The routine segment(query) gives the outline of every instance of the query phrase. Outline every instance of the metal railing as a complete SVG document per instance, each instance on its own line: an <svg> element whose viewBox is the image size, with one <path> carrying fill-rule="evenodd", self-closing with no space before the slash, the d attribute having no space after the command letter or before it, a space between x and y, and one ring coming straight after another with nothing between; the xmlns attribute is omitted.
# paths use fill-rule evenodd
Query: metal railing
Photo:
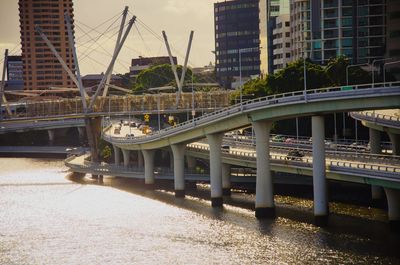
<svg viewBox="0 0 400 265"><path fill-rule="evenodd" d="M359 176L364 177L368 175L368 177L376 178L385 177L400 182L400 166L372 164L367 158L366 161L351 161L329 160L326 161L327 170L339 172L343 174L352 173L352 174L357 173ZM312 169L312 158L310 158L305 156L298 160L289 160L287 154L270 154L271 163L277 165L289 165L302 168L307 168ZM222 150L222 156L227 158L244 160L255 163L256 157L256 153L254 152ZM187 148L192 151L209 153L209 148L201 145L189 144ZM352 169L348 171L347 169Z"/></svg>
<svg viewBox="0 0 400 265"><path fill-rule="evenodd" d="M377 124L381 124L387 126L389 126L395 128L400 128L400 117L395 116L391 115L377 113L373 111L363 111L359 112L351 112L350 115L354 118L360 120L364 120L376 123Z"/></svg>
<svg viewBox="0 0 400 265"><path fill-rule="evenodd" d="M244 112L253 111L259 109L305 102L305 100L309 101L323 101L334 98L344 98L372 96L376 94L377 91L372 88L376 88L387 89L388 93L390 89L396 88L395 93L391 90L391 94L400 94L400 82L394 82L396 83L384 84L367 84L351 86L352 90L348 90L348 86L344 91L343 87L334 87L309 90L305 91L299 91L273 95L254 99L225 108L219 110L176 125L144 136L135 137L132 139L125 139L121 137L114 137L103 132L103 138L112 142L122 144L126 143L137 144L159 139L166 136L170 136L192 128L199 125L206 125L210 123L214 123L222 119L240 114ZM379 95L383 94L381 90ZM364 93L363 92L368 89L368 91Z"/></svg>

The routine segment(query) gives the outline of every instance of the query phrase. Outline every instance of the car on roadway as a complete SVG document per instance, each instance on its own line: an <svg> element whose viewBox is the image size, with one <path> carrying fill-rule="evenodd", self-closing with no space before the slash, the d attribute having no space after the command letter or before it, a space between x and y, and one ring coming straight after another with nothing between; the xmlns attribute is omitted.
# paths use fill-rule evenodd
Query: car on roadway
<svg viewBox="0 0 400 265"><path fill-rule="evenodd" d="M282 135L276 134L278 135L273 136L272 139L273 142L284 142L286 138Z"/></svg>
<svg viewBox="0 0 400 265"><path fill-rule="evenodd" d="M304 154L300 151L296 149L293 149L289 151L286 157L286 160L295 160L302 161L302 159L304 156Z"/></svg>

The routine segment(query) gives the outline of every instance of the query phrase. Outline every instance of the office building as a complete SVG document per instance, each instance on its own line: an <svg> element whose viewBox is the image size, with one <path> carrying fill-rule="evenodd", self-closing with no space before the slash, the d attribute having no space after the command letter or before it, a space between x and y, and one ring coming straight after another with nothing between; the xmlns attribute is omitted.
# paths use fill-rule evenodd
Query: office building
<svg viewBox="0 0 400 265"><path fill-rule="evenodd" d="M265 75L273 72L273 62L274 58L273 49L273 30L277 27L276 18L281 15L290 15L289 0L260 0L259 2L260 22L259 26L260 32L260 69L261 75Z"/></svg>
<svg viewBox="0 0 400 265"><path fill-rule="evenodd" d="M225 88L231 88L231 83L241 75L245 78L252 76L256 76L260 74L259 28L259 0L233 0L216 3L214 5L215 39L215 45L216 73L218 82ZM242 63L240 68L239 58Z"/></svg>
<svg viewBox="0 0 400 265"><path fill-rule="evenodd" d="M19 9L22 55L24 85L26 90L39 89L47 89L50 87L76 87L66 73L59 62L39 35L35 31L35 25L40 26L43 31L59 53L70 69L74 70L72 53L69 48L68 39L68 34L65 26L64 17L64 13L68 12L71 18L73 18L73 5L72 0L19 0Z"/></svg>
<svg viewBox="0 0 400 265"><path fill-rule="evenodd" d="M384 58L386 47L386 22L385 18L386 10L386 0L290 0L291 29L292 47L292 60L296 60L304 57L309 58L317 63L326 64L330 58L345 55L350 58L352 64L372 63L374 60Z"/></svg>

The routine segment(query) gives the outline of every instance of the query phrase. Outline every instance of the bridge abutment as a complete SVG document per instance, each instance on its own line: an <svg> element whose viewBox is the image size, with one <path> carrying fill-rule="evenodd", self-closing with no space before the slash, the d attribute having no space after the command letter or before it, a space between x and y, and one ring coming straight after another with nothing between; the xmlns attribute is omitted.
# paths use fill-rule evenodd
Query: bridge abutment
<svg viewBox="0 0 400 265"><path fill-rule="evenodd" d="M384 188L386 194L388 206L388 217L389 223L391 227L398 231L400 231L400 190L388 188Z"/></svg>
<svg viewBox="0 0 400 265"><path fill-rule="evenodd" d="M173 165L174 173L174 181L175 197L184 197L185 195L185 184L184 173L185 149L186 145L184 144L172 144L171 147L173 155L173 159L174 167Z"/></svg>
<svg viewBox="0 0 400 265"><path fill-rule="evenodd" d="M370 153L373 154L381 154L382 150L381 149L381 132L377 130L370 128L369 129L369 133ZM372 185L371 188L371 193L372 203L374 204L378 201L382 199L383 195L383 188L379 186Z"/></svg>
<svg viewBox="0 0 400 265"><path fill-rule="evenodd" d="M144 161L144 166L145 180L145 184L148 185L154 185L155 181L154 172L154 160L155 150L142 150Z"/></svg>
<svg viewBox="0 0 400 265"><path fill-rule="evenodd" d="M315 224L318 226L323 226L327 225L329 212L328 200L327 191L326 168L325 149L325 135L324 116L312 116L312 139L313 171L313 183L314 205L314 210Z"/></svg>
<svg viewBox="0 0 400 265"><path fill-rule="evenodd" d="M222 190L223 196L230 196L231 194L231 182L230 178L231 172L230 173L231 167L231 165L224 163L222 165Z"/></svg>
<svg viewBox="0 0 400 265"><path fill-rule="evenodd" d="M252 123L256 138L256 167L257 165L256 174L256 190L255 213L256 218L268 218L275 217L275 208L274 199L272 178L270 165L269 152L269 145L270 131L272 126L272 122L260 121Z"/></svg>
<svg viewBox="0 0 400 265"><path fill-rule="evenodd" d="M219 133L215 134L208 134L207 139L209 144L210 156L210 175L211 197L211 201L212 207L219 207L223 205L222 183L221 156L221 149L222 143L223 133Z"/></svg>

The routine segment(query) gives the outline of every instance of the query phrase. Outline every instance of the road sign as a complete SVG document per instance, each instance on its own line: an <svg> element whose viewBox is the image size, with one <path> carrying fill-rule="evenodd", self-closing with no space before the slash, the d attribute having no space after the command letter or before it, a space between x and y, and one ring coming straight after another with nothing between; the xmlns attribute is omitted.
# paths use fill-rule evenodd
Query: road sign
<svg viewBox="0 0 400 265"><path fill-rule="evenodd" d="M150 116L149 114L145 114L144 117L144 121L149 122Z"/></svg>

